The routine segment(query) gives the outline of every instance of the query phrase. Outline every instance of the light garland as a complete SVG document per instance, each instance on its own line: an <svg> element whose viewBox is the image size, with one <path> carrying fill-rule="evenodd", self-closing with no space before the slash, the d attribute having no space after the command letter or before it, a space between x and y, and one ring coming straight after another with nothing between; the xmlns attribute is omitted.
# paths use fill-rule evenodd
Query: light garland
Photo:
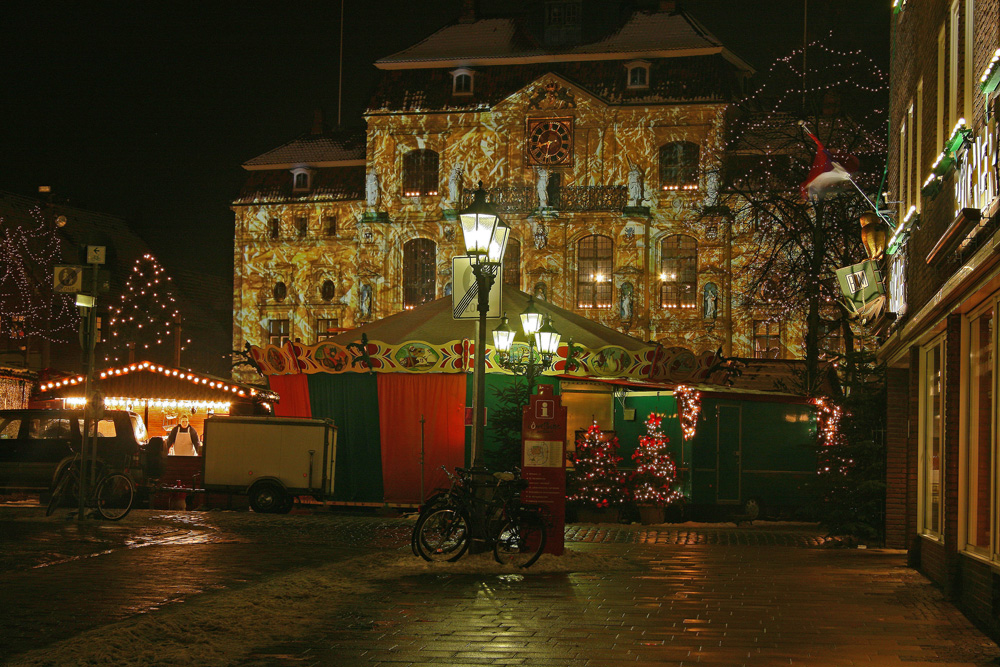
<svg viewBox="0 0 1000 667"><path fill-rule="evenodd" d="M578 443L574 455L574 470L569 473L568 480L571 490L567 495L567 501L578 502L597 508L607 508L622 503L625 494L624 474L618 471L618 464L622 458L615 453L619 446L617 438L604 434L595 420Z"/></svg>
<svg viewBox="0 0 1000 667"><path fill-rule="evenodd" d="M639 445L632 457L637 465L636 470L629 477L634 500L641 504L650 504L660 507L664 507L682 499L684 495L673 488L677 475L676 466L669 452L669 439L662 433L663 414L653 412L646 419L647 434L639 438Z"/></svg>
<svg viewBox="0 0 1000 667"><path fill-rule="evenodd" d="M57 232L59 225L47 222L41 208L36 205L28 211L35 224L33 228L0 217L0 302L3 306L0 316L0 336L13 340L37 337L53 343L67 343L72 341L79 325L79 314L76 309L74 295L55 292L52 283L54 267L62 261L65 244Z"/></svg>
<svg viewBox="0 0 1000 667"><path fill-rule="evenodd" d="M137 407L151 407L167 409L193 410L200 409L204 411L227 412L231 409L231 402L220 401L141 398L135 397L105 397L102 404L109 409L118 409L133 410ZM86 404L86 399L82 397L68 397L63 400L68 407L81 408Z"/></svg>
<svg viewBox="0 0 1000 667"><path fill-rule="evenodd" d="M980 79L981 90L986 94L992 93L997 87L998 82L1000 82L1000 76L994 78L994 75L1000 73L1000 48L998 48L992 57L990 62Z"/></svg>
<svg viewBox="0 0 1000 667"><path fill-rule="evenodd" d="M190 372L172 368L150 362L139 362L133 364L104 370L100 372L100 380L110 377L126 375L132 372L145 371L160 373L166 376L188 381L194 384L230 392L237 396L243 397L247 395L247 391L232 383L203 376ZM86 378L82 375L55 381L50 381L39 386L41 392L85 383ZM250 396L255 396L258 392L252 388L248 391Z"/></svg>
<svg viewBox="0 0 1000 667"><path fill-rule="evenodd" d="M818 433L821 444L825 447L833 446L840 443L839 425L843 414L842 409L830 401L822 398L816 398L811 402L817 407ZM830 472L828 467L825 472Z"/></svg>
<svg viewBox="0 0 1000 667"><path fill-rule="evenodd" d="M701 406L701 393L688 387L681 385L674 388L674 395L677 402L680 421L683 436L685 440L690 440L695 436L697 422L700 414Z"/></svg>
<svg viewBox="0 0 1000 667"><path fill-rule="evenodd" d="M121 303L117 306L109 306L109 335L106 339L110 346L104 358L105 362L128 361L128 349L131 342L136 350L140 344L144 351L162 345L172 332L171 328L180 316L173 293L170 276L165 275L165 270L152 255L147 253L135 261L126 284L126 289L120 296ZM181 350L187 349L182 343ZM192 342L187 338L186 343Z"/></svg>

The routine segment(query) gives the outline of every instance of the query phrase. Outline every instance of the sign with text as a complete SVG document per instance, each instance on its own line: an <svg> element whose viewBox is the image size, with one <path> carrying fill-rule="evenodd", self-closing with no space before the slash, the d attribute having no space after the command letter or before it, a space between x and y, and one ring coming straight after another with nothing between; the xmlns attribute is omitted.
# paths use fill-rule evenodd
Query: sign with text
<svg viewBox="0 0 1000 667"><path fill-rule="evenodd" d="M478 285L473 268L473 258L466 256L453 257L452 278L453 282L452 291L454 319L478 319L479 315L478 307L479 291ZM498 275L498 266L484 268L494 273L495 277L488 296L489 306L487 317L494 319L501 317L501 285L502 281Z"/></svg>
<svg viewBox="0 0 1000 667"><path fill-rule="evenodd" d="M567 413L566 408L562 406L560 397L554 395L552 385L540 384L536 395L530 397L529 405L523 407L522 426L522 477L529 483L522 495L522 502L541 505L547 508L551 524L548 528L548 536L545 552L560 556L564 550L564 541L566 482L565 470L566 444L565 438Z"/></svg>

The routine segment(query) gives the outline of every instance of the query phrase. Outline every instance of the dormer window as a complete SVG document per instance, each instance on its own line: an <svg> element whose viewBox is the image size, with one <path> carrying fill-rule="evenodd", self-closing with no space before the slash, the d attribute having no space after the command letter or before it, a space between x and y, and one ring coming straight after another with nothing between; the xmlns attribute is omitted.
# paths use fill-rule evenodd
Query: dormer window
<svg viewBox="0 0 1000 667"><path fill-rule="evenodd" d="M466 68L460 68L450 72L453 78L453 95L459 96L464 95L471 95L473 92L473 84L474 72Z"/></svg>
<svg viewBox="0 0 1000 667"><path fill-rule="evenodd" d="M650 63L647 61L633 61L625 64L627 72L627 87L630 89L644 89L649 87L649 71Z"/></svg>
<svg viewBox="0 0 1000 667"><path fill-rule="evenodd" d="M312 186L311 180L312 178L312 170L304 168L291 169L293 177L293 192L297 193L310 191Z"/></svg>

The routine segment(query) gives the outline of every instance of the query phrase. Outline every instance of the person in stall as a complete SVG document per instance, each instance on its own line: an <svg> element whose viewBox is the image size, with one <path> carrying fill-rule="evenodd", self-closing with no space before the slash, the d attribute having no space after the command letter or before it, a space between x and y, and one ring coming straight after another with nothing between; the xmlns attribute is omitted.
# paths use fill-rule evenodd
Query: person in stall
<svg viewBox="0 0 1000 667"><path fill-rule="evenodd" d="M198 435L194 427L189 425L189 416L186 414L182 414L179 419L179 424L173 427L170 432L166 441L166 445L168 449L168 455L175 456L196 456L200 455L200 443Z"/></svg>

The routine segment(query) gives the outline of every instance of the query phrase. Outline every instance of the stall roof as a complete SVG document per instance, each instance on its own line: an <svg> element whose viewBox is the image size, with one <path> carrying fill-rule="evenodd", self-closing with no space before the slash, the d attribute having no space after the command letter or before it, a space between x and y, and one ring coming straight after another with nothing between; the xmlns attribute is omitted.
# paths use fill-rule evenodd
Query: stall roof
<svg viewBox="0 0 1000 667"><path fill-rule="evenodd" d="M411 341L421 341L432 344L442 344L461 339L475 340L475 320L456 320L453 316L451 295L343 333L330 340L339 345L357 342L364 333L369 340L395 344ZM566 342L571 338L574 343L593 350L612 345L632 351L648 348L651 344L536 298L534 303L538 311L551 317L552 324ZM507 314L510 328L517 332L516 341L525 341L518 316L526 309L530 295L509 286L504 286L502 296L502 310ZM487 341L492 344L491 332L500 322L492 318L488 323Z"/></svg>
<svg viewBox="0 0 1000 667"><path fill-rule="evenodd" d="M98 371L100 390L104 396L142 398L219 401L223 399L234 403L244 402L249 403L264 401L276 402L279 396L268 389L181 369L143 361ZM83 396L86 377L79 375L41 383L38 388L38 398L42 400Z"/></svg>

